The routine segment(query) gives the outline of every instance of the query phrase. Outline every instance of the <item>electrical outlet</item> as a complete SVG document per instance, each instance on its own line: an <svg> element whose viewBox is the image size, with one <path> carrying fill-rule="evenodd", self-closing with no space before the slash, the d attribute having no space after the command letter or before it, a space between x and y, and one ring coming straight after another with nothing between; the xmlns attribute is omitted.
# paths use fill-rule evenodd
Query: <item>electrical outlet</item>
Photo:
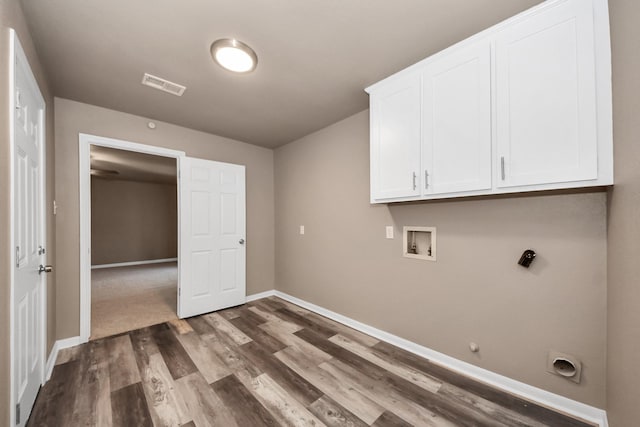
<svg viewBox="0 0 640 427"><path fill-rule="evenodd" d="M393 239L394 237L394 227L392 226L386 226L386 238L389 239Z"/></svg>
<svg viewBox="0 0 640 427"><path fill-rule="evenodd" d="M304 225L300 225L299 229L299 233L300 235L304 235L305 233L305 227Z"/></svg>

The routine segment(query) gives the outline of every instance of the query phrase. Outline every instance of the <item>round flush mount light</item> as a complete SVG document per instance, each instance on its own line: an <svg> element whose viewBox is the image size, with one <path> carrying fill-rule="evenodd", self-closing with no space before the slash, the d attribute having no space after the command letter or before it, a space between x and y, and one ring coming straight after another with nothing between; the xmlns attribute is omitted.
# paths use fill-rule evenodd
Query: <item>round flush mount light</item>
<svg viewBox="0 0 640 427"><path fill-rule="evenodd" d="M212 44L210 49L213 59L222 67L233 72L240 73L245 73L253 71L257 65L257 55L249 46L242 42L235 39L219 39Z"/></svg>

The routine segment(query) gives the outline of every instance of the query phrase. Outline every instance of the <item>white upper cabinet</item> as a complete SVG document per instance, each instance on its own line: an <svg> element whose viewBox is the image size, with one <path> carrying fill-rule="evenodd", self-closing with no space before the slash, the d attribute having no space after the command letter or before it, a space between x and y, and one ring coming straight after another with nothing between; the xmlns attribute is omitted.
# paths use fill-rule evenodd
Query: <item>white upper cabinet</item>
<svg viewBox="0 0 640 427"><path fill-rule="evenodd" d="M382 200L392 198L418 196L420 192L419 183L420 157L421 148L420 143L420 80L418 74L408 78L400 80L371 95L370 103L371 125L371 168L372 200Z"/></svg>
<svg viewBox="0 0 640 427"><path fill-rule="evenodd" d="M530 185L598 179L598 152L596 98L596 78L593 11L591 1L569 0L500 31L496 38L497 126L498 153L500 160L498 187Z"/></svg>
<svg viewBox="0 0 640 427"><path fill-rule="evenodd" d="M611 58L607 0L547 0L537 6L434 55L368 88L370 96L371 132L371 202L377 203L613 185L613 155L611 81Z"/></svg>
<svg viewBox="0 0 640 427"><path fill-rule="evenodd" d="M422 114L423 132L422 164L423 194L427 195L491 189L492 184L491 173L491 44L487 41L482 41L428 64L422 74L422 93L423 105Z"/></svg>

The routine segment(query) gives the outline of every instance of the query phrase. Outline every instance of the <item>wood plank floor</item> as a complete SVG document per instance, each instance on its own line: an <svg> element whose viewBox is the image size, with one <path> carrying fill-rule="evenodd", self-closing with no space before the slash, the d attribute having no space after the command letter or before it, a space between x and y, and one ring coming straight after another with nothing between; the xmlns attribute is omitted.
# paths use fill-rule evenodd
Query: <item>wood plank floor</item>
<svg viewBox="0 0 640 427"><path fill-rule="evenodd" d="M277 298L267 298L241 306L184 320L176 320L101 339L61 352L51 379L39 393L28 427L56 426L185 426L192 427L215 426L233 427L274 426L528 426L583 427L592 425L571 418L451 372L424 359Z"/></svg>

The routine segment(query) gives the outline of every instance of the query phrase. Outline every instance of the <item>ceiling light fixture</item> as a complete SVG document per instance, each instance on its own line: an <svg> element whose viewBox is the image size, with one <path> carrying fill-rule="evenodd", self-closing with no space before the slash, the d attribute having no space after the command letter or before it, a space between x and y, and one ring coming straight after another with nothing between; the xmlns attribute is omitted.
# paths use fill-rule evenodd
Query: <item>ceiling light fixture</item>
<svg viewBox="0 0 640 427"><path fill-rule="evenodd" d="M212 57L219 65L228 70L238 73L245 73L253 71L257 65L257 55L249 46L242 42L235 39L219 39L212 44L210 49Z"/></svg>

